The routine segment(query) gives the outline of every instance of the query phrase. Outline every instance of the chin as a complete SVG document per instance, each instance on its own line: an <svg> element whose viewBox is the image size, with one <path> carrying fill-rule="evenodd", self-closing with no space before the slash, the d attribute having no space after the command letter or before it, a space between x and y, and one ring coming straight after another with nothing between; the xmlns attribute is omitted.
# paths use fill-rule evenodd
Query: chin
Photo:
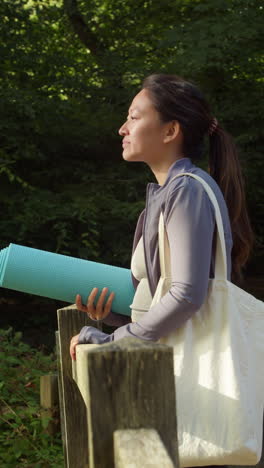
<svg viewBox="0 0 264 468"><path fill-rule="evenodd" d="M128 161L133 161L134 159L127 155L124 155L123 153L123 158L124 160L130 162Z"/></svg>
<svg viewBox="0 0 264 468"><path fill-rule="evenodd" d="M126 149L124 149L122 155L123 159L128 162L142 162L142 158L139 157L141 156L128 152L130 151L126 151Z"/></svg>
<svg viewBox="0 0 264 468"><path fill-rule="evenodd" d="M127 161L132 161L134 160L133 155L132 155L125 151L124 150L122 155L124 160Z"/></svg>

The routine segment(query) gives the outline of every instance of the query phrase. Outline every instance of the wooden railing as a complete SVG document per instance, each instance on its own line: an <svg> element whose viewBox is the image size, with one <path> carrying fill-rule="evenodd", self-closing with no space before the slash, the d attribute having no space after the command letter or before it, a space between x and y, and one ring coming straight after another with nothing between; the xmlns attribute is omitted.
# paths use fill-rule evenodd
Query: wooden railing
<svg viewBox="0 0 264 468"><path fill-rule="evenodd" d="M138 468L148 467L157 468L173 468L178 467L175 388L174 384L172 347L131 338L121 340L104 345L77 345L76 362L71 361L69 350L70 339L79 332L83 325L94 325L85 314L71 306L58 310L58 326L57 339L61 425L66 468L125 468L129 467Z"/></svg>
<svg viewBox="0 0 264 468"><path fill-rule="evenodd" d="M104 345L77 345L76 361L72 362L69 352L69 346L72 336L76 335L84 325L96 325L88 317L73 306L58 310L58 332L56 332L58 361L58 375L42 376L41 381L41 402L44 418L52 416L47 431L52 434L58 431L57 396L59 386L59 399L61 427L65 464L66 468L179 468L176 426L175 391L173 372L173 359L172 348L167 346L135 339L124 339ZM264 468L264 451L262 455L257 467ZM246 465L239 468L253 468ZM225 468L235 468L229 465Z"/></svg>

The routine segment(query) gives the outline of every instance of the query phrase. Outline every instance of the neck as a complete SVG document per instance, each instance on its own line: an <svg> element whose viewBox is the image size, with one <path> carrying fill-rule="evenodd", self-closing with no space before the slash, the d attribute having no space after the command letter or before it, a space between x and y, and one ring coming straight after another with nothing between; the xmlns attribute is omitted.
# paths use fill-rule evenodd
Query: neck
<svg viewBox="0 0 264 468"><path fill-rule="evenodd" d="M158 184L162 186L165 182L167 178L170 167L177 161L183 158L185 156L180 156L171 161L165 161L161 163L154 164L148 165L155 176L155 177L158 183Z"/></svg>

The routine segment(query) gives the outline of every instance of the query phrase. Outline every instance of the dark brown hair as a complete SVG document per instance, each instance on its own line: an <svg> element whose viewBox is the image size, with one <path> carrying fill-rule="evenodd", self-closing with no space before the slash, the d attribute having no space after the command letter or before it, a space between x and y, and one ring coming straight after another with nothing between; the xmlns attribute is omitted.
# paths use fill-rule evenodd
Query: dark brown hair
<svg viewBox="0 0 264 468"><path fill-rule="evenodd" d="M230 220L233 238L232 261L232 279L238 282L241 278L241 269L248 259L253 243L253 234L246 208L244 182L236 148L232 138L215 120L203 95L195 85L175 75L155 74L146 78L143 83L142 88L147 89L150 93L153 103L163 122L175 120L179 122L183 135L183 155L189 157L194 161L200 158L203 154L205 136L209 136L209 172L216 181L221 189L227 204Z"/></svg>

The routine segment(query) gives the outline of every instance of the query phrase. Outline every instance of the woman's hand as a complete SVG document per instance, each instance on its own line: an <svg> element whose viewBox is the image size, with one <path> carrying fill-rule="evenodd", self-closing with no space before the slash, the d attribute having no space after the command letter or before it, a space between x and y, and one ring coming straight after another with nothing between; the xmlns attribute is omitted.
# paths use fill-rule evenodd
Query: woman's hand
<svg viewBox="0 0 264 468"><path fill-rule="evenodd" d="M87 313L90 318L94 320L103 320L111 312L111 308L113 300L115 295L114 292L110 293L110 294L105 304L104 304L106 296L108 292L108 288L104 287L97 301L96 306L94 305L94 301L98 292L98 288L96 286L91 292L87 300L87 304L83 305L81 301L81 296L78 294L76 297L76 303L77 309L86 313Z"/></svg>
<svg viewBox="0 0 264 468"><path fill-rule="evenodd" d="M70 343L70 353L72 360L76 360L76 345L78 344L79 334L76 334L78 335L73 336Z"/></svg>

